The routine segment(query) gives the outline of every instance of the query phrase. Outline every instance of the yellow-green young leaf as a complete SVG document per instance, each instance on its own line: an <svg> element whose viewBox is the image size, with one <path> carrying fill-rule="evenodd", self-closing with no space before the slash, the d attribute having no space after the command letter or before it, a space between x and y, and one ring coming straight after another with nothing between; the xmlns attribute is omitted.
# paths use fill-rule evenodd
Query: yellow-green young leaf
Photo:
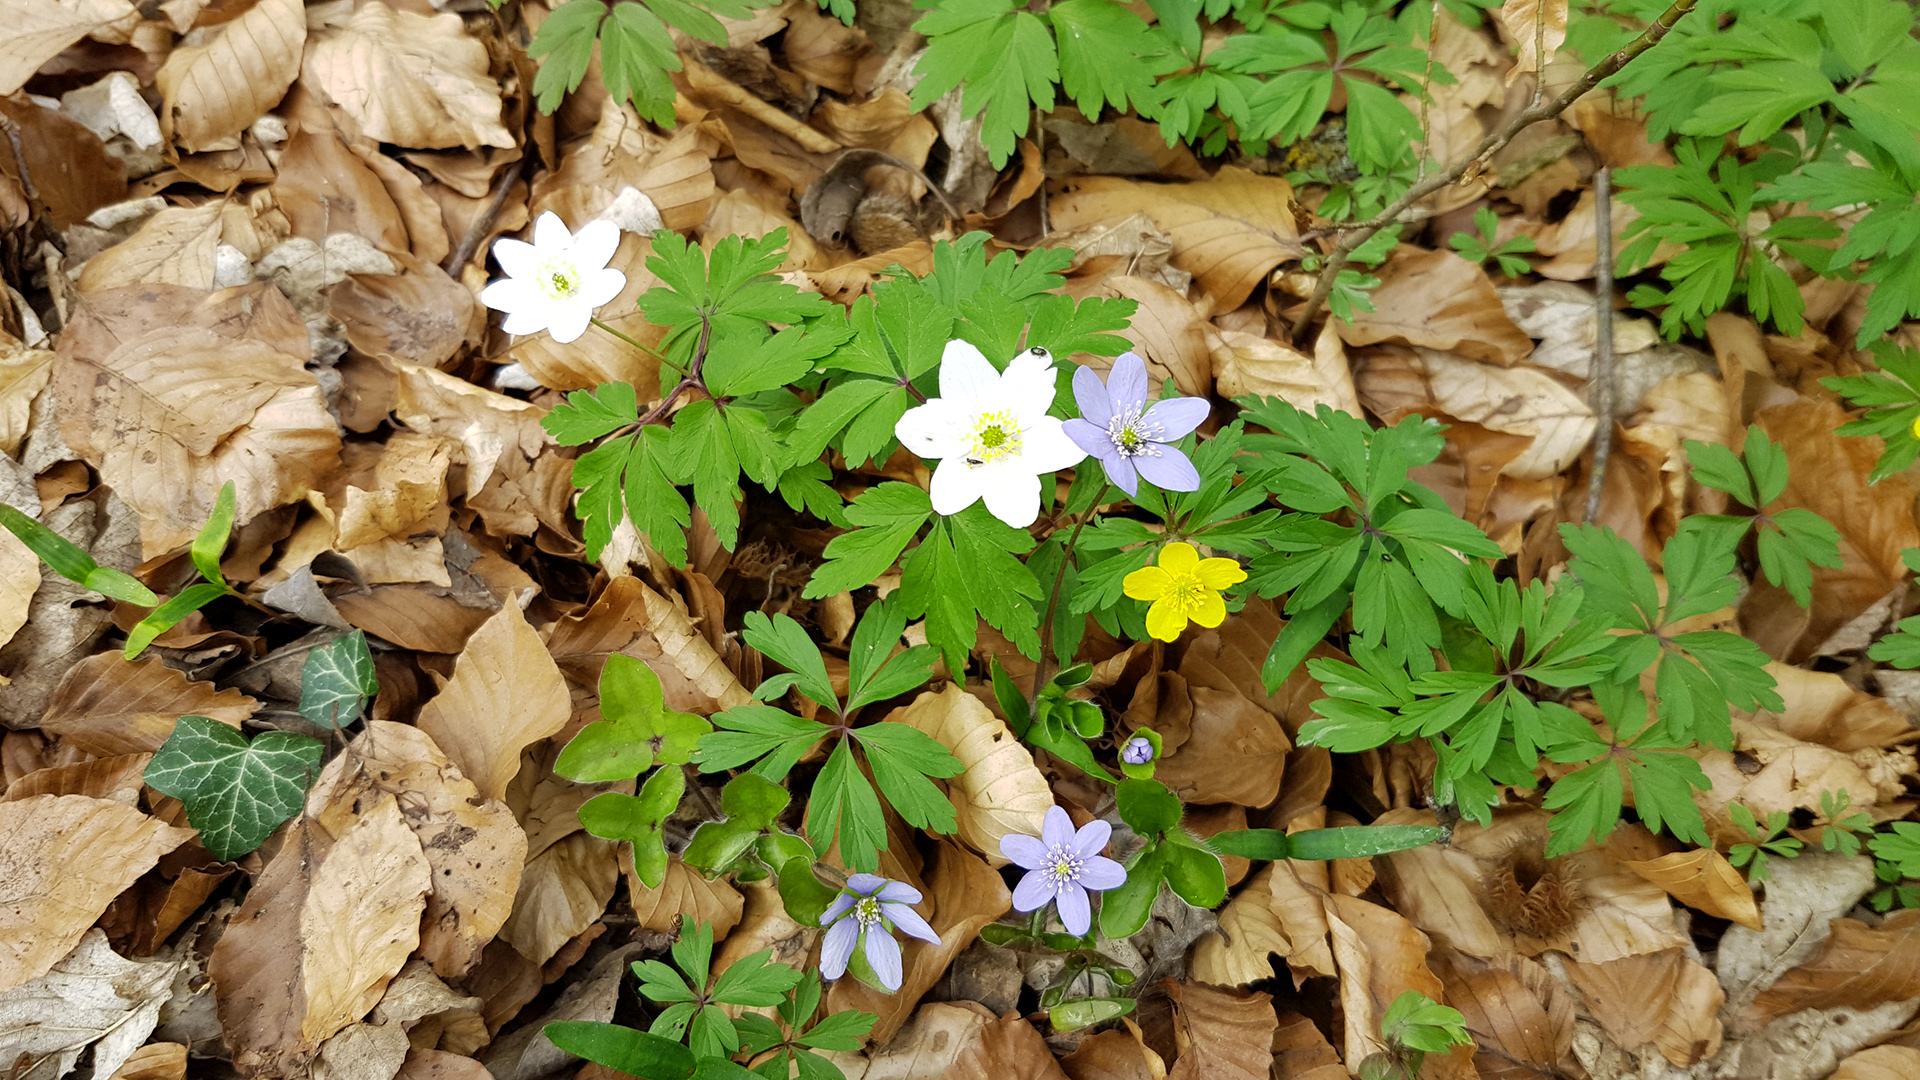
<svg viewBox="0 0 1920 1080"><path fill-rule="evenodd" d="M602 720L589 724L565 746L554 766L556 773L581 783L611 782L635 777L658 762L675 765L686 764L700 738L713 730L704 719L666 708L659 678L643 661L621 654L612 654L606 662L599 685Z"/></svg>
<svg viewBox="0 0 1920 1080"><path fill-rule="evenodd" d="M631 843L636 874L648 888L658 888L665 879L668 859L664 846L663 823L678 806L685 789L685 775L678 766L657 770L642 786L637 797L611 792L601 794L581 806L578 812L579 819L588 832L604 839L627 841Z"/></svg>
<svg viewBox="0 0 1920 1080"><path fill-rule="evenodd" d="M253 851L281 824L300 811L306 791L319 771L324 748L318 740L302 735L269 730L250 741L239 732L207 717L182 716L174 731L148 764L144 779L153 788L184 803L189 823L200 832L202 844L217 858L227 862Z"/></svg>
<svg viewBox="0 0 1920 1080"><path fill-rule="evenodd" d="M230 479L222 487L217 497L215 508L191 545L190 554L193 563L207 582L225 585L219 562L229 538L236 512L234 483Z"/></svg>
<svg viewBox="0 0 1920 1080"><path fill-rule="evenodd" d="M130 660L136 658L156 638L190 614L226 594L228 590L223 584L214 584L202 582L191 586L161 604L137 624L129 634L123 654Z"/></svg>

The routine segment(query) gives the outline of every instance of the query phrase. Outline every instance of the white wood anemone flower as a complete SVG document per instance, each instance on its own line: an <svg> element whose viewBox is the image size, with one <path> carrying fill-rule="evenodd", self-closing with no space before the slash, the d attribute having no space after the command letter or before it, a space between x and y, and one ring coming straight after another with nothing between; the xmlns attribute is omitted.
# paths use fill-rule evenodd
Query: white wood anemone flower
<svg viewBox="0 0 1920 1080"><path fill-rule="evenodd" d="M570 232L559 216L549 211L542 214L535 225L533 244L510 238L496 240L492 253L508 277L491 282L479 293L483 305L507 313L502 328L511 335L527 335L546 330L557 343L571 343L584 334L596 309L616 297L626 286L625 274L607 266L619 244L620 227L603 218L586 223L577 234Z"/></svg>
<svg viewBox="0 0 1920 1080"><path fill-rule="evenodd" d="M1087 453L1065 434L1062 420L1046 415L1055 400L1057 386L1052 354L1038 347L1019 352L1001 373L974 345L958 340L946 343L939 372L940 396L905 412L894 431L904 446L924 458L940 459L929 489L934 511L951 516L984 499L989 512L1011 527L1024 528L1035 522L1040 508L1041 478L1081 462Z"/></svg>

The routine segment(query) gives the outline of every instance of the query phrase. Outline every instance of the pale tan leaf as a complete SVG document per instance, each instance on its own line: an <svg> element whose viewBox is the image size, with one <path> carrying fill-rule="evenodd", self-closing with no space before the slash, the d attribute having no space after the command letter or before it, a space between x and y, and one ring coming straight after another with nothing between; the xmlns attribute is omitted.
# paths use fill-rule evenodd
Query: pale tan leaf
<svg viewBox="0 0 1920 1080"><path fill-rule="evenodd" d="M660 933L676 932L682 913L691 915L697 922L711 924L716 941L724 940L741 921L746 899L724 877L711 880L688 869L678 856L671 857L665 878L659 888L648 888L633 872L630 849L624 846L620 853L620 866L627 879L634 916L639 926Z"/></svg>
<svg viewBox="0 0 1920 1080"><path fill-rule="evenodd" d="M1352 324L1337 323L1342 339L1353 345L1393 342L1444 351L1508 368L1531 353L1534 342L1511 321L1484 270L1452 253L1402 247L1378 272L1382 284L1369 295L1376 311L1356 314Z"/></svg>
<svg viewBox="0 0 1920 1080"><path fill-rule="evenodd" d="M344 26L322 33L306 57L306 84L328 96L375 141L422 149L489 146L511 148L516 142L500 122L499 84L489 76L486 47L465 33L460 16L451 13L424 16L378 4L360 5Z"/></svg>
<svg viewBox="0 0 1920 1080"><path fill-rule="evenodd" d="M187 1080L188 1049L184 1044L172 1042L157 1042L138 1047L109 1078L109 1080Z"/></svg>
<svg viewBox="0 0 1920 1080"><path fill-rule="evenodd" d="M1055 804L1051 788L1021 741L978 699L954 683L943 691L923 693L907 706L895 710L885 718L917 729L947 748L963 764L965 772L943 782L956 811L959 837L980 852L992 867L1006 866L1008 860L1000 853L1000 838L1010 834L1039 835L1046 811Z"/></svg>
<svg viewBox="0 0 1920 1080"><path fill-rule="evenodd" d="M577 830L547 848L528 862L521 877L512 912L498 936L535 963L543 964L601 917L618 884L619 870L616 860L616 844Z"/></svg>
<svg viewBox="0 0 1920 1080"><path fill-rule="evenodd" d="M1761 1022L1799 1009L1845 1006L1859 1009L1920 997L1920 910L1896 912L1876 928L1849 918L1832 920L1832 933L1816 956L1784 974L1756 998L1747 1015Z"/></svg>
<svg viewBox="0 0 1920 1080"><path fill-rule="evenodd" d="M1053 228L1068 233L1105 221L1121 221L1143 209L1174 242L1173 265L1194 275L1216 313L1238 309L1274 268L1302 254L1295 218L1292 186L1283 178L1259 175L1236 166L1226 166L1209 179L1178 184L1157 184L1110 177L1077 177L1065 183L1049 204Z"/></svg>
<svg viewBox="0 0 1920 1080"><path fill-rule="evenodd" d="M492 1074L482 1065L472 1058L435 1049L421 1049L416 1047L410 1050L395 1080L492 1080Z"/></svg>
<svg viewBox="0 0 1920 1080"><path fill-rule="evenodd" d="M115 801L85 797L48 795L0 804L0 993L46 974L73 948L110 903L164 855L195 835L192 830L169 826L135 808Z"/></svg>
<svg viewBox="0 0 1920 1080"><path fill-rule="evenodd" d="M348 484L339 514L334 551L345 552L390 538L404 539L426 529L420 528L439 511L446 499L446 477L450 459L450 443L438 437L399 433L383 445L368 488Z"/></svg>
<svg viewBox="0 0 1920 1080"><path fill-rule="evenodd" d="M1219 914L1219 931L1205 935L1196 943L1191 959L1191 974L1202 982L1220 986L1243 986L1255 980L1273 977L1274 969L1269 953L1285 958L1293 950L1273 905L1272 878L1281 868L1271 864L1252 877Z"/></svg>
<svg viewBox="0 0 1920 1080"><path fill-rule="evenodd" d="M750 694L684 612L633 576L614 577L594 604L580 615L561 618L554 626L550 643L551 653L582 684L596 683L607 655L617 651L642 660L661 677L666 705L681 711L709 715L750 701Z"/></svg>
<svg viewBox="0 0 1920 1080"><path fill-rule="evenodd" d="M48 383L52 374L54 353L47 349L16 346L11 348L0 348L0 454L16 455L31 426L31 408L35 399Z"/></svg>
<svg viewBox="0 0 1920 1080"><path fill-rule="evenodd" d="M1718 1013L1726 995L1713 973L1677 948L1597 963L1568 960L1566 970L1586 1001L1587 1009L1614 1041L1631 1050L1652 1044L1672 1063L1683 1068L1714 1055L1723 1035Z"/></svg>
<svg viewBox="0 0 1920 1080"><path fill-rule="evenodd" d="M1272 1044L1274 1056L1273 1075L1291 1080L1346 1080L1349 1075L1328 1039L1311 1020L1297 1012L1281 1013Z"/></svg>
<svg viewBox="0 0 1920 1080"><path fill-rule="evenodd" d="M540 425L542 409L481 387L437 369L392 360L391 365L396 374L395 397L392 408L395 420L410 431L454 440L464 447L467 470L466 490L470 494L479 494L496 471L504 471L511 479L525 474L529 460L552 442Z"/></svg>
<svg viewBox="0 0 1920 1080"><path fill-rule="evenodd" d="M314 876L301 906L301 980L307 1003L299 1031L303 1040L315 1045L364 1016L382 997L391 978L400 971L420 940L420 922L434 871L394 797L383 793L370 807L363 804L357 821L336 839Z"/></svg>
<svg viewBox="0 0 1920 1080"><path fill-rule="evenodd" d="M1072 1080L1165 1080L1168 1071L1161 1056L1142 1042L1137 1026L1127 1020L1128 1030L1108 1029L1084 1038L1075 1051L1060 1060L1061 1067ZM1338 1080L1346 1080L1342 1069Z"/></svg>
<svg viewBox="0 0 1920 1080"><path fill-rule="evenodd" d="M1454 964L1435 964L1446 986L1449 1005L1461 1011L1479 1052L1475 1061L1483 1076L1503 1080L1529 1080L1533 1077L1557 1073L1571 1057L1576 1005L1571 994L1538 963L1516 956L1482 966L1463 956Z"/></svg>
<svg viewBox="0 0 1920 1080"><path fill-rule="evenodd" d="M59 0L21 0L9 8L7 35L0 39L0 96L10 95L19 90L45 63L88 34L134 12L134 6L121 0L64 3Z"/></svg>
<svg viewBox="0 0 1920 1080"><path fill-rule="evenodd" d="M234 688L216 689L211 682L192 681L154 656L128 662L118 650L89 656L69 669L40 721L41 728L57 734L91 754L111 756L155 751L171 734L180 715L203 715L237 728L258 709L258 702Z"/></svg>
<svg viewBox="0 0 1920 1080"><path fill-rule="evenodd" d="M1177 1055L1168 1074L1168 1080L1268 1080L1273 1058L1270 1047L1279 1020L1266 993L1223 990L1197 983L1167 983L1175 1007L1174 1034Z"/></svg>
<svg viewBox="0 0 1920 1080"><path fill-rule="evenodd" d="M1539 76L1553 59L1557 51L1566 39L1569 10L1568 0L1506 0L1498 12L1498 18L1519 49L1515 64L1505 77L1507 86L1528 75Z"/></svg>
<svg viewBox="0 0 1920 1080"><path fill-rule="evenodd" d="M1443 984L1427 965L1428 938L1399 913L1354 897L1331 895L1325 901L1334 957L1340 971L1340 1000L1346 1020L1345 1061L1356 1062L1384 1048L1378 1037L1380 1017L1400 994L1411 989L1444 1002Z"/></svg>
<svg viewBox="0 0 1920 1080"><path fill-rule="evenodd" d="M1229 400L1246 396L1277 397L1302 410L1312 413L1321 403L1359 417L1361 411L1341 339L1330 321L1315 343L1312 357L1280 340L1229 330L1210 330L1209 337L1217 395Z"/></svg>
<svg viewBox="0 0 1920 1080"><path fill-rule="evenodd" d="M311 791L308 804L320 825L336 836L351 825L354 804L385 792L404 803L406 824L415 834L431 870L431 888L427 899L417 954L448 978L466 974L509 916L527 854L527 837L504 802L484 798L421 727L371 720L345 753L331 762Z"/></svg>
<svg viewBox="0 0 1920 1080"><path fill-rule="evenodd" d="M991 1012L974 1001L931 1002L914 1011L909 1022L898 1028L898 1037L876 1042L868 1054L838 1053L829 1055L850 1080L919 1080L947 1075L960 1055L972 1045L983 1029L995 1019Z"/></svg>
<svg viewBox="0 0 1920 1080"><path fill-rule="evenodd" d="M177 285L202 290L212 290L215 282L215 257L222 233L223 201L213 201L194 208L170 207L152 215L134 235L88 260L81 272L79 287L84 292L96 292L133 285L153 283Z"/></svg>
<svg viewBox="0 0 1920 1080"><path fill-rule="evenodd" d="M1828 1080L1905 1080L1920 1075L1920 1049L1903 1046L1883 1045L1861 1050L1841 1061Z"/></svg>
<svg viewBox="0 0 1920 1080"><path fill-rule="evenodd" d="M1840 675L1774 662L1765 665L1785 706L1779 713L1764 711L1753 714L1753 721L1805 742L1812 742L1846 754L1868 748L1886 749L1907 741L1913 728L1903 713L1886 699L1852 688Z"/></svg>
<svg viewBox="0 0 1920 1080"><path fill-rule="evenodd" d="M136 962L116 955L103 932L93 928L46 975L0 994L0 1046L8 1057L35 1063L28 1076L62 1077L71 1069L82 1052L90 1047L97 1075L110 1075L121 1067L154 1029L161 1009L172 996L172 981L183 964L179 961Z"/></svg>
<svg viewBox="0 0 1920 1080"><path fill-rule="evenodd" d="M41 583L40 558L10 532L0 535L0 647L10 641L28 619L33 598Z"/></svg>
<svg viewBox="0 0 1920 1080"><path fill-rule="evenodd" d="M244 524L261 512L304 497L338 461L339 423L328 413L315 377L305 366L311 352L305 324L278 291L265 284L208 294L175 286L151 284L92 294L61 337L54 379L62 435L141 516L142 542L150 555L189 542L209 515L224 481L236 483L236 524Z"/></svg>
<svg viewBox="0 0 1920 1080"><path fill-rule="evenodd" d="M130 806L138 806L144 780L144 769L153 756L145 752L93 759L71 764L42 768L26 774L6 786L0 800L10 802L42 795L79 795L118 802Z"/></svg>
<svg viewBox="0 0 1920 1080"><path fill-rule="evenodd" d="M1583 452L1598 426L1593 412L1580 397L1542 371L1526 366L1504 368L1425 348L1410 350L1389 349L1375 352L1354 379L1362 402L1391 423L1420 408L1431 408L1494 431L1529 437L1533 443L1503 468L1502 474L1521 479L1545 479L1559 474Z"/></svg>
<svg viewBox="0 0 1920 1080"><path fill-rule="evenodd" d="M599 117L591 136L568 152L558 168L533 183L530 217L550 209L569 221L584 221L595 216L628 186L645 194L656 207L667 229L690 230L705 221L716 191L712 159L719 149L713 136L704 132L703 125L684 125L669 138L638 120L631 107L608 95L602 100Z"/></svg>
<svg viewBox="0 0 1920 1080"><path fill-rule="evenodd" d="M1171 377L1182 394L1205 397L1210 391L1212 360L1208 347L1208 325L1185 295L1150 277L1117 275L1104 280L1103 293L1134 301L1138 306L1123 334L1147 362L1150 384L1158 386ZM1103 374L1111 365L1111 359L1087 357L1088 365Z"/></svg>
<svg viewBox="0 0 1920 1080"><path fill-rule="evenodd" d="M195 152L231 148L236 137L280 101L297 76L308 30L302 0L264 0L238 17L216 28L203 44L175 48L154 79L164 101L160 119L164 135L184 151Z"/></svg>
<svg viewBox="0 0 1920 1080"><path fill-rule="evenodd" d="M1712 915L1758 930L1764 927L1752 890L1724 856L1710 847L1689 851L1675 852L1652 860L1626 861L1626 865L1682 903Z"/></svg>
<svg viewBox="0 0 1920 1080"><path fill-rule="evenodd" d="M483 799L500 799L519 768L522 749L561 731L571 714L567 685L537 632L531 628L515 602L504 604L468 641L445 688L422 708L418 724L477 787Z"/></svg>
<svg viewBox="0 0 1920 1080"><path fill-rule="evenodd" d="M1289 861L1275 866L1276 871L1269 883L1272 909L1293 950L1285 957L1298 983L1309 977L1334 977L1337 973L1337 966L1330 946L1329 929L1325 906L1330 876L1325 863Z"/></svg>

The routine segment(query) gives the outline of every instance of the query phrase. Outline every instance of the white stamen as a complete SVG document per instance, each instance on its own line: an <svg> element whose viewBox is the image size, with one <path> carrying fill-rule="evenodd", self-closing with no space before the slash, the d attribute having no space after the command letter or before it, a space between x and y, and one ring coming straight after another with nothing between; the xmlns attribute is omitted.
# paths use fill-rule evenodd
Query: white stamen
<svg viewBox="0 0 1920 1080"><path fill-rule="evenodd" d="M1163 425L1145 420L1143 404L1116 413L1108 425L1109 437L1121 457L1161 456L1162 452L1157 443L1164 441L1165 429Z"/></svg>

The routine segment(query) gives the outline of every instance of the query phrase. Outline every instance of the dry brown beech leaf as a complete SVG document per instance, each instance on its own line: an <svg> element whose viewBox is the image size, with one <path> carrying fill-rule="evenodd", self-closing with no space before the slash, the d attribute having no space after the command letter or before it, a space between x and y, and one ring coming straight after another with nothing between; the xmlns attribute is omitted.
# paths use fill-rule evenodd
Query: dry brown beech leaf
<svg viewBox="0 0 1920 1080"><path fill-rule="evenodd" d="M1270 864L1252 877L1219 913L1219 929L1202 937L1196 944L1191 959L1191 975L1200 981L1217 986L1244 986L1256 980L1273 977L1274 969L1269 953L1285 958L1293 951L1284 927L1274 909L1272 879L1283 867Z"/></svg>
<svg viewBox="0 0 1920 1080"><path fill-rule="evenodd" d="M305 366L312 353L305 324L278 291L265 284L211 293L167 285L136 286L89 295L61 337L54 379L62 436L140 516L143 545L151 555L189 542L209 516L224 482L236 483L236 523L243 525L261 512L305 497L338 462L341 429L326 407L317 380Z"/></svg>
<svg viewBox="0 0 1920 1080"><path fill-rule="evenodd" d="M623 846L620 853L620 867L629 885L629 895L637 924L646 929L662 933L676 932L682 913L692 916L696 922L711 925L716 941L723 941L742 920L745 900L740 891L724 878L709 879L687 868L678 856L671 856L665 878L659 888L650 888L639 880L633 869L630 848Z"/></svg>
<svg viewBox="0 0 1920 1080"><path fill-rule="evenodd" d="M214 287L216 251L223 231L221 219L225 204L217 200L192 208L168 207L153 215L129 238L86 261L78 285L83 292L97 292L113 288L150 283L173 284L207 291Z"/></svg>
<svg viewBox="0 0 1920 1080"><path fill-rule="evenodd" d="M1157 776L1189 803L1232 803L1249 807L1267 806L1278 796L1291 743L1273 715L1239 692L1194 685L1187 688L1193 704L1192 735L1177 751L1169 753L1158 765Z"/></svg>
<svg viewBox="0 0 1920 1080"><path fill-rule="evenodd" d="M1240 331L1209 330L1215 387L1219 396L1233 400L1244 396L1279 397L1302 411L1313 412L1321 403L1357 416L1361 413L1342 341L1330 322L1317 339L1311 357L1282 341Z"/></svg>
<svg viewBox="0 0 1920 1080"><path fill-rule="evenodd" d="M1364 366L1356 369L1355 382L1362 402L1390 423L1414 412L1439 412L1497 431L1531 438L1531 445L1502 468L1501 474L1521 479L1547 479L1558 475L1584 451L1598 426L1594 414L1581 398L1542 370L1526 366L1504 368L1425 348L1409 350L1388 347L1370 351Z"/></svg>
<svg viewBox="0 0 1920 1080"><path fill-rule="evenodd" d="M521 876L511 913L498 935L534 963L544 964L601 917L618 884L617 844L577 830L554 843L529 860Z"/></svg>
<svg viewBox="0 0 1920 1080"><path fill-rule="evenodd" d="M188 1048L183 1043L169 1042L156 1042L142 1046L135 1050L107 1080L187 1080Z"/></svg>
<svg viewBox="0 0 1920 1080"><path fill-rule="evenodd" d="M1518 55L1512 68L1504 78L1509 87L1520 78L1531 75L1538 76L1553 59L1555 54L1566 38L1569 9L1568 0L1506 0L1496 13L1508 35L1518 46Z"/></svg>
<svg viewBox="0 0 1920 1080"><path fill-rule="evenodd" d="M1786 708L1778 713L1761 711L1752 716L1754 723L1773 728L1802 741L1816 743L1847 754L1865 748L1884 749L1912 740L1913 728L1902 711L1886 699L1852 688L1840 675L1773 662L1766 665Z"/></svg>
<svg viewBox="0 0 1920 1080"><path fill-rule="evenodd" d="M537 632L529 626L517 603L505 603L468 641L446 686L421 709L417 725L440 746L486 799L501 799L521 763L521 751L533 743L560 732L571 715L567 685Z"/></svg>
<svg viewBox="0 0 1920 1080"><path fill-rule="evenodd" d="M1000 852L1001 838L1012 833L1039 836L1046 811L1055 804L1052 791L1030 753L1010 729L979 700L956 683L939 692L924 692L911 703L889 714L885 719L915 728L946 747L964 766L964 772L944 782L957 814L959 837L984 856L990 866L1003 867L1009 862Z"/></svg>
<svg viewBox="0 0 1920 1080"><path fill-rule="evenodd" d="M1119 221L1144 210L1174 242L1173 265L1194 275L1216 313L1238 309L1275 267L1302 254L1295 221L1292 186L1283 178L1259 175L1237 166L1226 166L1211 178L1178 184L1159 184L1112 177L1081 177L1065 181L1048 205L1054 229L1068 233L1106 221Z"/></svg>
<svg viewBox="0 0 1920 1080"><path fill-rule="evenodd" d="M1445 351L1507 368L1531 353L1534 342L1512 322L1485 271L1451 252L1428 251L1402 246L1379 271L1381 285L1370 294L1376 311L1356 314L1352 324L1338 323L1340 336L1351 345L1391 342Z"/></svg>
<svg viewBox="0 0 1920 1080"><path fill-rule="evenodd" d="M154 79L164 101L160 116L163 134L183 151L194 152L235 148L239 135L281 100L298 75L308 30L302 0L263 0L238 17L214 29L204 44L175 48Z"/></svg>
<svg viewBox="0 0 1920 1080"><path fill-rule="evenodd" d="M1443 984L1427 965L1428 938L1401 914L1355 897L1332 895L1326 899L1327 918L1332 934L1333 955L1340 971L1340 1000L1346 1020L1345 1061L1356 1062L1384 1048L1377 1035L1381 1016L1400 994L1411 989L1436 1000L1444 1000Z"/></svg>
<svg viewBox="0 0 1920 1080"><path fill-rule="evenodd" d="M509 916L526 858L527 837L504 802L484 798L421 727L369 720L365 730L325 769L308 798L316 821L331 833L351 826L351 807L359 800L390 794L401 802L406 824L416 834L431 870L431 886L422 920L418 955L448 979L466 974Z"/></svg>
<svg viewBox="0 0 1920 1080"><path fill-rule="evenodd" d="M1920 1050L1905 1046L1881 1045L1858 1051L1840 1062L1828 1080L1905 1080L1920 1075Z"/></svg>
<svg viewBox="0 0 1920 1080"><path fill-rule="evenodd" d="M0 539L0 646L4 646L27 622L34 597L42 581L40 558L10 532Z"/></svg>
<svg viewBox="0 0 1920 1080"><path fill-rule="evenodd" d="M31 1065L26 1077L64 1077L82 1053L90 1048L97 1075L112 1075L153 1031L161 1010L173 995L172 982L182 966L181 960L133 961L115 954L102 930L90 929L78 945L46 975L0 994L0 1038L6 1054Z"/></svg>
<svg viewBox="0 0 1920 1080"><path fill-rule="evenodd" d="M1858 1009L1920 997L1920 910L1905 910L1892 915L1876 928L1847 917L1831 921L1831 935L1814 958L1784 973L1771 987L1759 994L1746 1015L1761 1022L1801 1009L1846 1006Z"/></svg>
<svg viewBox="0 0 1920 1080"><path fill-rule="evenodd" d="M326 95L359 125L368 138L418 149L490 146L511 149L517 142L501 123L500 85L489 75L486 47L465 32L460 16L450 13L428 16L393 9L384 4L364 4L351 15L344 26L321 32L305 60L305 85Z"/></svg>
<svg viewBox="0 0 1920 1080"><path fill-rule="evenodd" d="M17 91L45 64L81 38L134 12L134 6L122 0L21 0L9 7L7 35L0 39L0 96L10 95Z"/></svg>
<svg viewBox="0 0 1920 1080"><path fill-rule="evenodd" d="M180 715L200 715L237 727L258 709L258 702L234 688L218 689L210 682L192 681L154 656L128 662L118 650L91 655L69 669L38 725L94 755L120 755L155 751L170 736Z"/></svg>
<svg viewBox="0 0 1920 1080"><path fill-rule="evenodd" d="M1675 852L1656 859L1639 861L1629 860L1624 864L1643 877L1664 889L1676 900L1706 913L1741 924L1757 931L1763 929L1763 923L1751 888L1725 857L1711 847L1687 851Z"/></svg>
<svg viewBox="0 0 1920 1080"><path fill-rule="evenodd" d="M1129 1020L1124 1020L1129 1030L1110 1029L1098 1032L1082 1040L1077 1049L1060 1060L1061 1067L1072 1080L1165 1080L1168 1071L1162 1057L1142 1041L1138 1027ZM1346 1074L1342 1069L1336 1080L1345 1080Z"/></svg>
<svg viewBox="0 0 1920 1080"><path fill-rule="evenodd" d="M76 795L46 795L0 804L0 993L47 974L75 946L112 901L166 854L195 835L191 829L176 828L121 802Z"/></svg>
<svg viewBox="0 0 1920 1080"><path fill-rule="evenodd" d="M1174 1034L1177 1053L1167 1080L1268 1080L1273 1060L1271 1046L1278 1021L1269 994L1226 990L1199 983L1185 983L1169 980L1164 984L1175 1005Z"/></svg>
<svg viewBox="0 0 1920 1080"><path fill-rule="evenodd" d="M144 769L153 756L147 753L134 753L109 757L95 758L73 764L47 767L23 775L0 791L0 801L12 802L41 795L78 795L114 801L137 807L144 780Z"/></svg>
<svg viewBox="0 0 1920 1080"><path fill-rule="evenodd" d="M16 342L10 344L0 341L0 454L17 455L31 427L32 421L32 404L51 379L55 354L50 349L25 347Z"/></svg>
<svg viewBox="0 0 1920 1080"><path fill-rule="evenodd" d="M1540 1075L1553 1075L1570 1059L1575 1020L1575 1000L1542 965L1515 955L1503 961L1484 965L1467 957L1435 965L1446 986L1449 1004L1461 1011L1476 1044L1476 1067L1487 1080L1529 1080Z"/></svg>
<svg viewBox="0 0 1920 1080"><path fill-rule="evenodd" d="M1615 1042L1632 1051L1653 1044L1668 1061L1683 1068L1714 1056L1722 1039L1722 1026L1718 1015L1726 994L1712 972L1676 948L1598 963L1567 962L1567 973L1585 999L1588 1011Z"/></svg>
<svg viewBox="0 0 1920 1080"><path fill-rule="evenodd" d="M946 1074L957 1080L1069 1080L1039 1032L1025 1019L1015 1012L984 1026L958 1058L952 1070Z"/></svg>

